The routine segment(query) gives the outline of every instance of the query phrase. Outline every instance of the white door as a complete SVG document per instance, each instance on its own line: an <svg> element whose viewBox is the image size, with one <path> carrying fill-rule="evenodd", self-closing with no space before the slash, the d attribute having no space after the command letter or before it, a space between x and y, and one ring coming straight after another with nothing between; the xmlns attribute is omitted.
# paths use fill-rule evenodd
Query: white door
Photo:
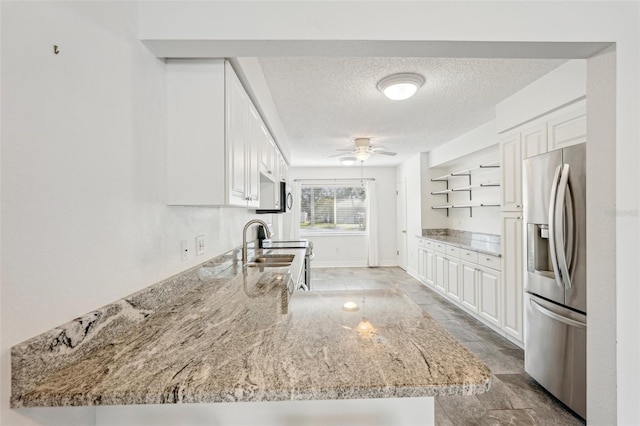
<svg viewBox="0 0 640 426"><path fill-rule="evenodd" d="M397 234L397 260L398 266L406 271L407 269L407 236L406 203L406 181L397 183L397 227L398 225Z"/></svg>

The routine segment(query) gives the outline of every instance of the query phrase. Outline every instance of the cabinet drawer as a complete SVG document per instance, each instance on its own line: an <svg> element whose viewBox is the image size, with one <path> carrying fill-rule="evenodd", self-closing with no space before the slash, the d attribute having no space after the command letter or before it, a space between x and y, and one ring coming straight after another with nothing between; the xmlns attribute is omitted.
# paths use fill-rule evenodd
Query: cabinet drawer
<svg viewBox="0 0 640 426"><path fill-rule="evenodd" d="M426 240L418 237L418 247L426 247Z"/></svg>
<svg viewBox="0 0 640 426"><path fill-rule="evenodd" d="M478 263L478 252L470 250L462 249L460 249L460 258L463 260L468 261L474 263Z"/></svg>
<svg viewBox="0 0 640 426"><path fill-rule="evenodd" d="M425 240L425 248L433 250L434 248L434 246L435 242L431 240Z"/></svg>
<svg viewBox="0 0 640 426"><path fill-rule="evenodd" d="M478 253L478 264L496 270L501 270L501 258L498 256L489 255L489 254Z"/></svg>
<svg viewBox="0 0 640 426"><path fill-rule="evenodd" d="M446 253L448 256L453 257L459 258L460 256L460 248L453 246L449 245L445 245Z"/></svg>
<svg viewBox="0 0 640 426"><path fill-rule="evenodd" d="M438 252L445 253L446 253L446 246L444 243L435 241L437 242L434 242L434 250Z"/></svg>

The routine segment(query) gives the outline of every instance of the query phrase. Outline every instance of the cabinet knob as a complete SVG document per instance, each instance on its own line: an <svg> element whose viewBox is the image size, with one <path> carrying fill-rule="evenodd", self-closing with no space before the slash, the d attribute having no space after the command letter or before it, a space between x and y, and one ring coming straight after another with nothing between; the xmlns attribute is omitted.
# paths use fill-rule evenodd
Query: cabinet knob
<svg viewBox="0 0 640 426"><path fill-rule="evenodd" d="M516 205L516 207L520 208L521 207L523 206L521 205Z"/></svg>

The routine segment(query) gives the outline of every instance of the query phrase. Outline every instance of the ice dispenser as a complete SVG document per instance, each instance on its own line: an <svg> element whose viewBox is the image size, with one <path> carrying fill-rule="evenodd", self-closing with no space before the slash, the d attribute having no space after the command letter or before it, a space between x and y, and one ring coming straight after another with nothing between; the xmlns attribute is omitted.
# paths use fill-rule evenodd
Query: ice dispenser
<svg viewBox="0 0 640 426"><path fill-rule="evenodd" d="M527 270L531 273L554 279L554 272L549 245L549 229L547 224L527 224Z"/></svg>

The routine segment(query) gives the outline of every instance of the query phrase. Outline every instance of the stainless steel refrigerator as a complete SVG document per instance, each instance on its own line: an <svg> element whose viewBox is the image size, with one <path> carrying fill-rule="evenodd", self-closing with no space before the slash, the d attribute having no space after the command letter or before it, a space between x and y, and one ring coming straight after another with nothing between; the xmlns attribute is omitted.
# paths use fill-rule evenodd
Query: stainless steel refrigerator
<svg viewBox="0 0 640 426"><path fill-rule="evenodd" d="M585 143L560 150L550 152L527 159L523 161L524 211L526 239L526 269L524 278L525 298L525 371L551 393L580 416L586 418L586 294L587 290L586 269L586 151Z"/></svg>

